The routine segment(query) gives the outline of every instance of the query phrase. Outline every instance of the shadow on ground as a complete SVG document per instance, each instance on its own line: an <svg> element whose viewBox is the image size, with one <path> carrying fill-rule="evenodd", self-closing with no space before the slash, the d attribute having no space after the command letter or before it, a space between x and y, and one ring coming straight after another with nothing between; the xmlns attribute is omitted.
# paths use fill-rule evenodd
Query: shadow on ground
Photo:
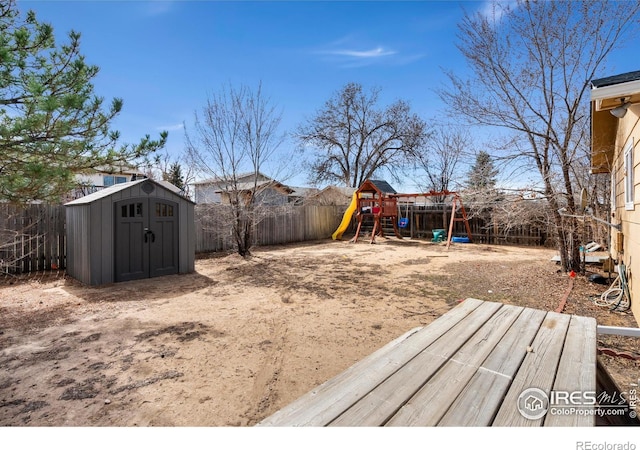
<svg viewBox="0 0 640 450"><path fill-rule="evenodd" d="M88 286L68 277L61 289L67 293L89 302L117 302L154 300L160 298L168 298L177 297L201 289L216 285L218 282L197 272L189 274L182 274L117 283L113 283L100 286Z"/></svg>

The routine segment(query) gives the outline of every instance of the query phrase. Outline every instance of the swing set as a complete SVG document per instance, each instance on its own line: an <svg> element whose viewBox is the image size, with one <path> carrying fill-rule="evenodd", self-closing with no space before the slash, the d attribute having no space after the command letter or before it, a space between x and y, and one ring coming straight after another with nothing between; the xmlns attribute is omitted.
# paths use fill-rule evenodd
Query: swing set
<svg viewBox="0 0 640 450"><path fill-rule="evenodd" d="M464 222L467 236L463 242L472 242L472 235L466 212L459 195L455 192L449 191L405 194L397 193L387 182L380 180L366 180L358 189L354 195L354 209L349 208L345 213L345 220L347 213L350 218L355 209L358 224L355 235L350 242L357 242L364 220L373 220L373 227L370 243L374 243L376 236L384 236L382 224L384 219L390 220L393 226L394 234L400 239L404 239L399 230L409 227L409 198L428 197L451 197L452 209L447 239L447 249L450 245L453 238L454 223L460 221ZM404 200L405 206L404 215L399 204L400 199ZM334 234L334 240L339 235Z"/></svg>
<svg viewBox="0 0 640 450"><path fill-rule="evenodd" d="M406 228L409 224L409 198L451 197L451 218L449 222L449 226L446 240L448 249L452 242L473 242L471 230L469 223L467 214L459 194L453 191L428 191L430 192L405 194L393 194L396 198L404 200L405 208L405 217L401 217L399 221L400 228ZM456 222L463 222L467 236L465 238L453 236L454 227ZM443 238L434 234L433 242L442 242ZM444 234L444 230L434 230L434 233L437 231ZM402 213L401 206L399 206L400 213Z"/></svg>

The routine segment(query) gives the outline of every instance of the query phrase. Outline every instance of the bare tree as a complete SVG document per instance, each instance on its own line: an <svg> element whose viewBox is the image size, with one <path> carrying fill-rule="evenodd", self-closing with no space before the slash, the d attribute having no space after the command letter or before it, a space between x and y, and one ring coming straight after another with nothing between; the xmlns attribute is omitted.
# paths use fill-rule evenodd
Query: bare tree
<svg viewBox="0 0 640 450"><path fill-rule="evenodd" d="M426 134L426 123L416 115L412 113L409 104L403 101L398 101L383 109L378 106L379 89L372 89L367 93L359 83L349 83L331 97L312 119L298 128L297 136L303 146L312 148L316 151L315 158L310 167L311 180L315 183L334 182L350 187L358 187L367 179L371 178L381 169L385 168L392 171L413 157L423 144Z"/></svg>
<svg viewBox="0 0 640 450"><path fill-rule="evenodd" d="M20 272L23 261L37 255L40 244L44 237L40 232L40 224L44 218L42 212L37 209L38 207L34 205L30 209L29 214L25 214L26 205L13 205L6 202L0 202L0 275L9 275Z"/></svg>
<svg viewBox="0 0 640 450"><path fill-rule="evenodd" d="M262 210L258 198L265 189L264 176L261 172L273 158L283 138L278 133L281 115L264 94L260 84L255 91L245 86L238 88L229 85L210 97L200 112L195 113L194 128L190 134L185 127L186 145L189 158L202 174L212 177L212 184L223 193L222 200L224 208L224 222L231 231L239 254L244 257L250 256L250 249L253 244L254 227L260 219Z"/></svg>
<svg viewBox="0 0 640 450"><path fill-rule="evenodd" d="M425 191L442 192L443 194L433 197L437 203L444 203L448 197L447 192L455 189L459 182L456 180L460 159L470 146L471 138L465 130L449 125L443 125L438 127L429 137L425 144L424 151L418 154L418 165L425 175L425 180L423 187ZM443 207L443 228L448 227L446 209Z"/></svg>
<svg viewBox="0 0 640 450"><path fill-rule="evenodd" d="M600 244L608 244L609 238L610 227L605 224L610 220L611 204L611 183L610 174L591 174L590 158L588 152L575 160L571 167L572 176L574 180L575 188L576 193L586 192L588 201L587 206L590 210L586 211L581 210L581 205L577 205L577 215L583 215L582 223L583 229L583 241L587 239L595 241ZM591 216L601 219L599 221L591 219Z"/></svg>
<svg viewBox="0 0 640 450"><path fill-rule="evenodd" d="M448 126L442 126L433 132L426 142L425 150L418 155L419 166L424 172L426 176L426 182L424 187L428 190L438 192L448 191L453 189L460 183L456 180L458 165L465 151L468 151L470 145L471 139L467 132L459 128Z"/></svg>
<svg viewBox="0 0 640 450"><path fill-rule="evenodd" d="M549 206L549 203L536 192L525 189L519 189L511 192L503 192L499 199L492 203L490 213L484 217L486 221L485 226L494 230L494 233L497 238L508 239L515 229L531 228L538 229L540 233L539 245L544 245L549 241L550 237L548 231L551 227L553 219Z"/></svg>
<svg viewBox="0 0 640 450"><path fill-rule="evenodd" d="M19 271L19 265L23 258L30 256L33 252L31 242L37 243L41 236L39 235L33 235L29 233L30 229L11 230L13 229L2 228L0 231L0 275L4 275ZM24 243L30 249L28 253L22 252Z"/></svg>
<svg viewBox="0 0 640 450"><path fill-rule="evenodd" d="M589 112L588 108L590 81L602 70L607 57L623 37L628 38L628 31L636 31L640 3L634 2L584 1L521 1L495 4L493 14L466 14L459 27L460 49L472 69L472 73L467 80L452 72L447 73L452 86L440 91L441 97L474 124L498 127L508 132L510 155L537 172L541 183L540 191L549 203L563 268L578 270L580 266L578 223L561 214L561 207L571 216L576 213L575 183L571 168L582 149L589 146Z"/></svg>

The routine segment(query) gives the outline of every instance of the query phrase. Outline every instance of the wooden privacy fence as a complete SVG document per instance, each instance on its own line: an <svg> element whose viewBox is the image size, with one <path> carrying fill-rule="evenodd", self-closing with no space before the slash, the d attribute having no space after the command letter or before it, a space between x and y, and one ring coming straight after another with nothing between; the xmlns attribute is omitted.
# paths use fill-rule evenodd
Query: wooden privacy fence
<svg viewBox="0 0 640 450"><path fill-rule="evenodd" d="M284 206L262 207L258 210L256 219L257 225L254 230L254 244L265 246L329 238L339 225L346 206L328 206L306 205L304 206ZM234 248L234 241L228 219L225 219L229 208L221 205L197 205L195 210L196 224L196 253L207 252L227 251Z"/></svg>
<svg viewBox="0 0 640 450"><path fill-rule="evenodd" d="M5 204L0 204L0 273L12 273L31 272L61 268L65 267L66 244L65 221L65 212L63 206L38 204L21 207Z"/></svg>
<svg viewBox="0 0 640 450"><path fill-rule="evenodd" d="M474 243L495 244L502 245L506 244L532 246L554 246L555 242L544 228L533 225L524 225L507 227L499 225L489 225L486 220L480 217L473 217L473 210L466 210L469 216L468 220L471 230ZM451 215L450 208L439 209L412 205L408 207L400 207L399 219L408 217L408 224L406 228L401 229L401 235L412 238L433 238L433 229L443 229L448 231ZM467 234L463 222L455 222L453 235L466 236ZM459 213L457 217L461 217Z"/></svg>
<svg viewBox="0 0 640 450"><path fill-rule="evenodd" d="M0 273L20 273L65 268L66 257L65 210L63 205L30 205L23 208L0 203ZM259 209L258 223L254 230L254 245L266 246L329 238L340 223L346 206L305 205L301 206L285 206L263 207ZM226 207L219 205L196 205L195 212L196 253L228 251L234 249L234 242L228 220L224 220ZM469 220L475 243L529 245L537 246L553 244L544 230L533 226L524 226L507 230L496 227L486 227L483 219L475 217ZM445 217L442 211L403 207L401 216L409 219L408 226L400 230L404 236L412 238L432 239L432 229L448 229L450 210ZM457 221L454 234L465 235L463 224ZM352 221L352 226L345 234L345 239L356 230Z"/></svg>

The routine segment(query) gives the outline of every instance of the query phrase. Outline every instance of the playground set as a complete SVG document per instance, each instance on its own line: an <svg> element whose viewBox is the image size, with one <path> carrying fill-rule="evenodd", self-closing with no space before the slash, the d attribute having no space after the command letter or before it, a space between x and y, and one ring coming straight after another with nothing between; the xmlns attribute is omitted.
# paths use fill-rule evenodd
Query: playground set
<svg viewBox="0 0 640 450"><path fill-rule="evenodd" d="M447 248L454 242L472 242L472 235L466 212L460 197L456 192L450 191L418 193L397 193L385 180L366 180L354 193L350 204L343 216L341 223L331 237L335 240L339 240L350 225L354 212L358 223L355 235L349 242L357 242L364 221L373 221L373 229L371 233L371 244L375 243L376 236L384 236L383 223L392 223L394 234L400 239L404 239L399 230L407 227L409 223L409 217L403 217L399 202L401 198L406 203L410 198L425 197L451 197L452 210L447 237ZM454 225L458 221L464 222L467 237L453 237ZM444 229L433 230L433 242L444 242Z"/></svg>

